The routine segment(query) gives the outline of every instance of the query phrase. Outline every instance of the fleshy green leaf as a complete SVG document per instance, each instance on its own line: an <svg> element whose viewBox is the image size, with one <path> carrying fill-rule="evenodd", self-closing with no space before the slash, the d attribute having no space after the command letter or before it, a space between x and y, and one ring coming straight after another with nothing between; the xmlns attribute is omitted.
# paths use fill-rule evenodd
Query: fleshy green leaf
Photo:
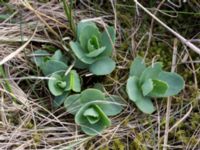
<svg viewBox="0 0 200 150"><path fill-rule="evenodd" d="M59 87L59 83L64 82L65 82L65 81L60 74L55 73L53 74L52 74L48 82L48 86L50 91L54 96L58 96L62 95L65 89L65 86L64 88L60 86Z"/></svg>
<svg viewBox="0 0 200 150"><path fill-rule="evenodd" d="M88 57L96 57L101 54L101 53L105 51L106 47L102 47L100 48L95 50L85 55Z"/></svg>
<svg viewBox="0 0 200 150"><path fill-rule="evenodd" d="M123 110L123 106L125 106L125 104L121 98L119 96L115 95L110 95L112 96L107 97L105 102L103 102L100 104L99 105L99 106L103 111L106 115L111 116L117 115L118 114Z"/></svg>
<svg viewBox="0 0 200 150"><path fill-rule="evenodd" d="M80 78L77 72L75 71L77 70L71 70L67 77L66 81L68 84L67 88L65 89L69 90L73 90L75 92L80 92L81 91L81 87Z"/></svg>
<svg viewBox="0 0 200 150"><path fill-rule="evenodd" d="M127 92L130 99L131 100L135 102L138 101L140 101L140 99L143 99L142 91L140 90L139 85L139 79L137 77L133 76L131 77L129 77L127 82L126 89Z"/></svg>
<svg viewBox="0 0 200 150"><path fill-rule="evenodd" d="M102 56L110 56L112 55L113 45L115 44L115 40L116 34L115 29L112 27L107 27L107 33L106 30L102 33L101 38L102 42L101 40L102 46L105 46L106 48L107 49L103 52Z"/></svg>
<svg viewBox="0 0 200 150"><path fill-rule="evenodd" d="M159 79L167 83L168 84L168 88L165 94L161 96L163 97L172 96L178 94L184 87L184 83L185 85L183 78L181 76L176 73L174 73L162 71L159 75L158 79Z"/></svg>
<svg viewBox="0 0 200 150"><path fill-rule="evenodd" d="M116 64L112 59L108 57L104 57L104 58L98 60L89 66L89 68L90 72L91 72L96 75L106 75L111 73L115 68Z"/></svg>
<svg viewBox="0 0 200 150"><path fill-rule="evenodd" d="M103 93L99 90L90 88L88 89L87 89L81 92L81 96L80 100L81 98L81 103L85 104L85 103L97 100L105 100L105 96L104 93Z"/></svg>
<svg viewBox="0 0 200 150"><path fill-rule="evenodd" d="M100 48L100 45L99 40L96 36L92 36L88 41L87 46L87 51L90 52L94 51L95 50Z"/></svg>
<svg viewBox="0 0 200 150"><path fill-rule="evenodd" d="M85 27L89 25L94 27L95 29L96 26L94 22L88 22L90 21L86 22L82 22L82 21L78 23L77 28L77 37L79 37L81 32L82 32L82 29L83 31Z"/></svg>
<svg viewBox="0 0 200 150"><path fill-rule="evenodd" d="M135 102L136 106L143 112L147 114L150 114L154 112L155 111L155 107L154 107L152 102L150 98L146 97L143 97L143 98Z"/></svg>
<svg viewBox="0 0 200 150"><path fill-rule="evenodd" d="M98 122L100 118L101 117L97 117L87 116L87 118L90 123L90 124L94 124Z"/></svg>
<svg viewBox="0 0 200 150"><path fill-rule="evenodd" d="M66 92L64 94L60 96L56 96L53 101L53 107L56 108L57 108L62 105L69 94L70 93Z"/></svg>
<svg viewBox="0 0 200 150"><path fill-rule="evenodd" d="M75 116L75 120L76 124L80 125L83 132L84 132L89 135L95 135L100 134L103 130L111 125L111 121L110 120L106 115L101 109L98 105L98 104L102 102L98 102L92 101L94 102L90 102L86 104L82 107L81 108L76 114ZM94 108L98 113L100 118L99 121L93 124L91 124L88 120L83 114L85 111L86 110L91 107L95 107Z"/></svg>
<svg viewBox="0 0 200 150"><path fill-rule="evenodd" d="M63 55L61 51L62 50L57 50L57 52L56 50L54 54L51 58L51 60L54 60L66 63L67 65L68 59L68 58Z"/></svg>
<svg viewBox="0 0 200 150"><path fill-rule="evenodd" d="M47 51L43 50L37 50L33 52L32 55L34 55L32 59L31 59L36 65L36 66L40 67L45 61L45 57L50 57L48 56L49 54Z"/></svg>
<svg viewBox="0 0 200 150"><path fill-rule="evenodd" d="M153 89L148 95L148 96L155 97L162 97L163 94L164 96L168 88L168 84L166 82L159 80L153 80Z"/></svg>
<svg viewBox="0 0 200 150"><path fill-rule="evenodd" d="M70 113L74 115L75 115L80 108L81 108L82 104L80 102L80 94L73 94L75 95L71 95L66 98L64 102L64 106L68 113Z"/></svg>
<svg viewBox="0 0 200 150"><path fill-rule="evenodd" d="M153 89L154 88L153 81L150 79L148 79L142 84L141 89L142 87L143 96L145 96L150 93Z"/></svg>
<svg viewBox="0 0 200 150"><path fill-rule="evenodd" d="M86 109L84 113L82 114L86 117L87 116L98 117L99 117L99 116L98 112L93 108L95 107L91 107L91 108Z"/></svg>
<svg viewBox="0 0 200 150"><path fill-rule="evenodd" d="M84 113L83 114L86 118L87 116L87 118L91 125L92 124L97 123L98 122L100 118L98 113L94 107L93 107L86 109Z"/></svg>
<svg viewBox="0 0 200 150"><path fill-rule="evenodd" d="M142 58L140 57L136 57L132 63L130 67L130 71L129 76L133 76L140 77L142 73L145 69L146 67L144 63Z"/></svg>
<svg viewBox="0 0 200 150"><path fill-rule="evenodd" d="M162 71L162 64L160 63L156 63L151 66L145 69L142 73L140 79L140 84L144 84L142 83L149 79L156 79L161 71Z"/></svg>
<svg viewBox="0 0 200 150"><path fill-rule="evenodd" d="M81 30L80 35L78 38L79 38L79 41L82 48L86 51L88 47L87 48L88 42L92 37L96 37L96 41L97 39L99 43L100 38L100 34L99 29L95 26L97 25L93 26L95 25L88 25L86 26Z"/></svg>
<svg viewBox="0 0 200 150"><path fill-rule="evenodd" d="M53 73L57 72L66 71L68 67L65 63L58 61L54 60L50 60L48 61L44 64L41 66L41 68L43 72L44 75L47 76L52 74Z"/></svg>
<svg viewBox="0 0 200 150"><path fill-rule="evenodd" d="M71 40L70 45L70 46L75 55L79 58L78 59L87 64L91 64L96 60L92 58L86 56L86 52L84 52L84 51L80 46L78 42L72 42Z"/></svg>

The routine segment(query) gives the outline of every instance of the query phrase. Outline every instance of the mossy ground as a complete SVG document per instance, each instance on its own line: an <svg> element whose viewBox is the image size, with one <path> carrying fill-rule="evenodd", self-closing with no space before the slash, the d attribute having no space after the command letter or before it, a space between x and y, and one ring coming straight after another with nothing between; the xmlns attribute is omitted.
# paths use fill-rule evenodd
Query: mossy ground
<svg viewBox="0 0 200 150"><path fill-rule="evenodd" d="M89 76L87 71L79 70L84 82L84 88L90 87L99 82L103 84L107 92L120 95L126 100L127 106L121 114L113 118L112 126L104 132L102 136L89 137L80 132L80 128L75 125L72 115L66 113L63 107L55 111L52 107L52 97L47 89L45 80L41 79L42 75L40 71L30 60L29 54L33 51L39 49L44 49L52 52L60 48L66 55L70 55L68 40L62 39L73 39L68 20L64 14L62 4L55 1L41 0L39 1L10 1L7 3L4 1L0 1L0 56L1 60L21 46L30 38L36 27L37 31L33 38L23 50L13 58L4 64L4 69L12 90L10 92L4 80L0 80L0 105L1 109L0 118L0 144L0 149L82 149L129 150L163 149L163 144L166 120L167 99L159 99L154 101L157 111L151 115L142 114L128 99L125 90L125 86L128 75L129 67L136 55L144 56L147 63L151 64L153 60L162 62L165 69L170 71L172 66L173 49L177 45L176 66L175 71L183 76L186 84L185 88L179 95L172 97L172 101L169 126L171 129L179 120L180 122L173 130L169 132L168 143L168 149L200 149L200 111L199 92L200 64L199 60L200 56L188 48L173 35L163 27L155 21L152 23L152 18L136 6L132 0L118 1L112 6L111 1L102 0L86 1L75 1L73 7L74 18L76 22L82 19L95 18L101 28L102 26L102 21L107 24L112 25L116 22L117 32L116 49L113 57L117 63L117 67L113 73L104 77L99 77ZM188 2L174 5L168 2L164 2L159 9L156 16L173 29L187 39L193 40L194 44L200 47L200 42L195 42L200 39L199 28L200 30L200 4L196 0ZM140 1L150 12L155 12L160 2L151 0L152 1ZM13 103L14 99L25 105L21 105ZM102 17L100 21L97 17ZM31 76L38 77L34 79Z"/></svg>

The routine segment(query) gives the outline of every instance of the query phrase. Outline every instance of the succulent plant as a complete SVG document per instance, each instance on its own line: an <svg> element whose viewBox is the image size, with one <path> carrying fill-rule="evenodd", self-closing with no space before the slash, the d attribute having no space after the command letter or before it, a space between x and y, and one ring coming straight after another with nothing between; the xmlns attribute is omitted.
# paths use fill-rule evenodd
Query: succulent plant
<svg viewBox="0 0 200 150"><path fill-rule="evenodd" d="M59 50L56 51L52 57L47 51L43 50L38 50L33 53L34 56L32 60L36 65L37 66L41 69L44 75L47 76L51 75L53 73L60 71L66 71L68 67L67 62L67 58L63 55L61 51Z"/></svg>
<svg viewBox="0 0 200 150"><path fill-rule="evenodd" d="M43 50L38 50L33 53L34 54L34 58L32 60L42 71L44 75L49 76L50 76L50 79L48 81L48 87L51 93L51 94L55 96L55 98L53 102L53 106L56 108L63 104L64 101L68 95L69 95L70 91L79 92L81 91L81 87L80 78L78 74L75 70L71 70L66 76L65 73L65 72L68 68L67 62L67 58L62 54L60 50L56 51L52 57L47 51Z"/></svg>
<svg viewBox="0 0 200 150"><path fill-rule="evenodd" d="M178 94L184 87L184 81L182 77L176 73L168 72L162 70L162 64L158 62L153 64L151 65L153 66L146 67L141 57L140 57L135 58L135 59L131 65L130 69L129 78L128 78L126 87L128 95L130 100L134 102L139 109L143 112L149 114L154 113L155 109L151 100L152 97L159 97L157 98L172 96Z"/></svg>
<svg viewBox="0 0 200 150"><path fill-rule="evenodd" d="M113 116L118 114L122 111L123 105L122 101L119 96L114 96L114 95L109 97L99 90L90 88L85 90L80 93L82 94L75 94L70 96L65 100L64 105L67 111L70 113L75 115L75 120L76 124L80 125L83 132L84 132L89 135L95 135L100 134L103 130L111 125L111 120L107 117L109 116Z"/></svg>
<svg viewBox="0 0 200 150"><path fill-rule="evenodd" d="M64 92L69 91L80 92L81 90L80 80L79 76L75 70L71 70L67 76L63 73L65 72L57 72L52 74L48 82L48 86L51 93L55 96L59 96L63 94Z"/></svg>
<svg viewBox="0 0 200 150"><path fill-rule="evenodd" d="M101 33L95 23L91 22L80 22L77 27L77 41L75 42L71 41L70 44L72 50L76 56L77 57L77 61L76 66L80 67L81 68L85 67L89 69L90 72L96 75L105 75L111 73L114 69L116 65L115 62L109 57L112 55L112 51L115 40L115 31L113 27L107 27L105 31Z"/></svg>

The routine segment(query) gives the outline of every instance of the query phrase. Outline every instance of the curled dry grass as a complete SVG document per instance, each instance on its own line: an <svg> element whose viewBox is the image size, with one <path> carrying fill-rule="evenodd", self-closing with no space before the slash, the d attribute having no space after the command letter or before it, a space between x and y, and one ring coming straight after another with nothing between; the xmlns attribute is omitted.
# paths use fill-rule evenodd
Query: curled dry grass
<svg viewBox="0 0 200 150"><path fill-rule="evenodd" d="M94 137L89 137L80 132L79 128L74 122L73 117L62 108L55 110L51 109L52 98L45 85L45 79L37 68L30 61L30 53L37 49L45 48L50 45L61 49L64 53L69 54L68 42L72 35L61 4L56 1L42 3L35 1L12 1L0 7L0 14L7 12L11 15L0 23L0 63L5 59L4 66L5 76L1 76L0 83L0 149L91 149L161 149L166 135L165 132L167 102L156 100L155 103L158 111L151 115L145 115L138 111L133 105L128 102L126 107L122 113L112 119L112 126L101 135ZM96 21L103 27L107 24L114 22L118 35L116 46L116 52L114 56L118 64L116 71L107 77L101 78L107 92L121 95L127 101L124 87L128 74L128 68L131 62L137 53L142 54L146 52L147 60L151 63L152 59L166 59L171 62L173 52L177 45L176 39L171 42L166 32L162 35L157 31L153 31L155 24L152 20L151 26L147 27L145 31L141 31L144 19L134 14L131 19L127 21L125 16L117 9L119 5L115 5L112 1L106 2L109 11L102 11L103 0L98 6L88 1L81 1L76 7L75 12L76 20L89 19ZM200 118L198 79L199 75L199 62L195 63L194 58L199 58L178 42L179 51L174 59L177 72L183 74L186 81L186 87L180 95L173 97L169 117L168 141L166 147L170 149L198 149L200 140L200 128L199 124ZM157 53L152 51L150 42L163 42L170 54L161 52ZM89 85L93 84L93 76L88 76L88 72L80 72L86 83ZM198 45L199 33L195 33L194 40ZM172 68L170 64L165 64L166 69ZM200 9L195 4L195 11ZM168 3L162 3L165 5L171 5ZM149 35L148 42L145 40ZM124 22L126 28L122 27ZM133 20L134 26L131 25ZM142 12L136 8L137 11Z"/></svg>

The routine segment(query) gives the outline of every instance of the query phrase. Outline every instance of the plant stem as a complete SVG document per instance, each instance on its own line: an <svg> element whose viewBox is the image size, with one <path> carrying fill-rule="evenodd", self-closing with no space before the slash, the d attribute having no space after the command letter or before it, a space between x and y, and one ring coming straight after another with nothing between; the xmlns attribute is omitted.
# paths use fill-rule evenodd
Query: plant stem
<svg viewBox="0 0 200 150"><path fill-rule="evenodd" d="M66 16L70 24L70 27L74 36L76 37L76 31L75 24L72 13L73 1L74 0L70 0L70 5L64 0L62 0L63 5L65 13Z"/></svg>
<svg viewBox="0 0 200 150"><path fill-rule="evenodd" d="M134 0L134 1L136 4L137 5L149 15L160 24L173 34L183 43L192 50L200 55L200 48L199 48L192 43L188 40L184 38L184 37L174 30L167 25L158 18L148 10L141 4L137 1L139 0Z"/></svg>
<svg viewBox="0 0 200 150"><path fill-rule="evenodd" d="M5 80L5 84L4 82L3 84L8 92L11 93L12 93L12 89L8 80ZM1 77L6 78L7 76L4 70L2 65L0 65L0 77L3 76ZM13 99L13 102L17 103L17 101L15 97L13 96L12 95Z"/></svg>

